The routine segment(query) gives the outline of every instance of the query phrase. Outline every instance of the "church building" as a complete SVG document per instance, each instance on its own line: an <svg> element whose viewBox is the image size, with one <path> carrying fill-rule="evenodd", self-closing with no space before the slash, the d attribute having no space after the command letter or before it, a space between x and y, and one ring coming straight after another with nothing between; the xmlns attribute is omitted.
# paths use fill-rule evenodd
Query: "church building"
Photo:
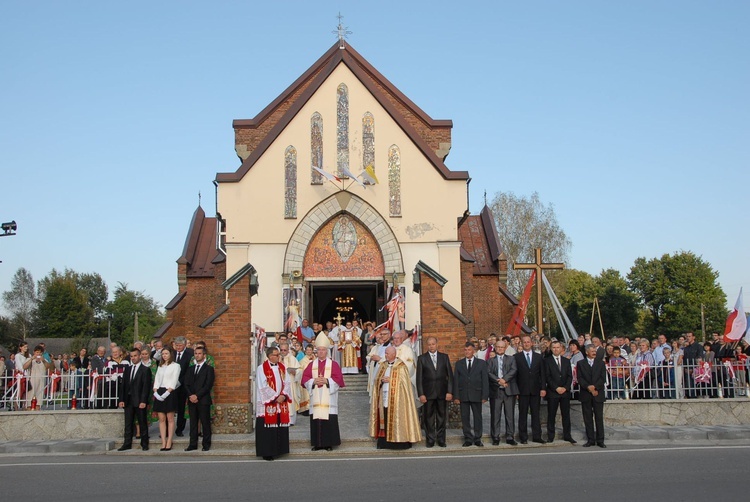
<svg viewBox="0 0 750 502"><path fill-rule="evenodd" d="M506 291L507 263L496 232L493 214L486 205L477 216L468 211L469 172L450 169L445 162L451 148L452 121L433 119L393 85L345 41L341 39L253 119L236 119L233 124L239 167L215 175L217 207L211 217L199 206L193 215L178 266L178 293L166 307L168 321L156 334L168 342L180 334L193 341L204 340L217 363L215 430L244 433L251 429L253 349L257 332L279 333L292 318L324 323L336 319L384 322L387 314L382 308L399 291L403 298L400 320L407 330L417 327L421 337L435 335L454 361L463 356L462 348L468 337L504 332L517 300Z"/></svg>

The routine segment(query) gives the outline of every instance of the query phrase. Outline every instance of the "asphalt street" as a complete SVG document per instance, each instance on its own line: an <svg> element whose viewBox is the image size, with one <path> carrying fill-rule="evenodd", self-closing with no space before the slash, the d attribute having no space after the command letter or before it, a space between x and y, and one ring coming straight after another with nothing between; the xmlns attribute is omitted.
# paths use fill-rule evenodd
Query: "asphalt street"
<svg viewBox="0 0 750 502"><path fill-rule="evenodd" d="M706 500L728 495L744 500L750 445L736 446L678 446L620 447L524 452L495 452L473 448L453 454L420 454L404 453L374 457L338 457L333 452L316 457L284 459L268 462L251 457L186 457L54 455L38 456L7 456L0 459L0 490L3 500L108 501L160 498L164 500L286 500L304 497L308 500L398 500L469 500L473 498L529 500L587 500Z"/></svg>

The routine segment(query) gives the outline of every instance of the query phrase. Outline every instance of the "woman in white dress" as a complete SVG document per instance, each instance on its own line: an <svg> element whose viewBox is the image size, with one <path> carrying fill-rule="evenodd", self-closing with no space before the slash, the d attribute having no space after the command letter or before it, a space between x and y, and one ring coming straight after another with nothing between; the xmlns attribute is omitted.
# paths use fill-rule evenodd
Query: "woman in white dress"
<svg viewBox="0 0 750 502"><path fill-rule="evenodd" d="M156 373L153 386L154 394L154 401L153 410L157 412L159 421L159 426L162 446L160 451L171 451L172 445L175 429L175 413L177 410L177 400L174 391L179 385L179 377L181 369L180 365L175 362L174 350L170 347L164 347L161 352L161 361Z"/></svg>

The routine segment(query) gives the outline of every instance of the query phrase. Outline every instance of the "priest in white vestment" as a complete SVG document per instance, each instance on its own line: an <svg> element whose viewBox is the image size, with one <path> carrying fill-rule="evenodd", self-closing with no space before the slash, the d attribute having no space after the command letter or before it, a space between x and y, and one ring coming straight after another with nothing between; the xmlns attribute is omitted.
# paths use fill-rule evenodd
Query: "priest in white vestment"
<svg viewBox="0 0 750 502"><path fill-rule="evenodd" d="M301 382L305 387L310 395L310 438L313 451L324 449L330 452L333 447L341 444L338 420L338 390L345 386L342 373L339 365L328 357L329 344L327 338L320 337L316 339L316 358L304 370Z"/></svg>

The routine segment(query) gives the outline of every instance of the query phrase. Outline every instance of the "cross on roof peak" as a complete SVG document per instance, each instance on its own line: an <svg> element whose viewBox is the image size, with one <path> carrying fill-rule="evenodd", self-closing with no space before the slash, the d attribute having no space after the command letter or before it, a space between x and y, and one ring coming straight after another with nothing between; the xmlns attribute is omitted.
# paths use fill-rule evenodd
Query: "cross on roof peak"
<svg viewBox="0 0 750 502"><path fill-rule="evenodd" d="M342 23L343 17L339 12L337 16L338 21L338 25L336 30L332 31L332 33L337 35L339 40L339 49L345 49L345 42L347 35L351 35L353 32L349 31L347 26L346 28Z"/></svg>

